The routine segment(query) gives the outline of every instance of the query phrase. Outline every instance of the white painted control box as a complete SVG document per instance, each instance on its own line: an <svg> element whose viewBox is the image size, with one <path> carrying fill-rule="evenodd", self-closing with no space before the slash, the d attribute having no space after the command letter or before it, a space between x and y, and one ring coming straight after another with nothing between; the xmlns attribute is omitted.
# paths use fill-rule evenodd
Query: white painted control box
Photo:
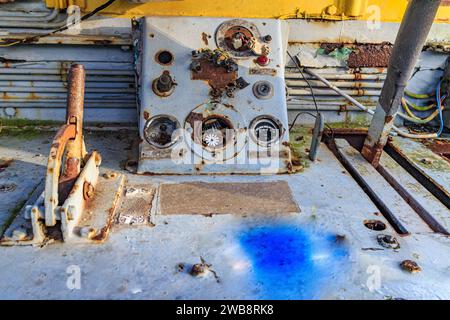
<svg viewBox="0 0 450 320"><path fill-rule="evenodd" d="M267 19L239 19L188 17L146 17L135 22L136 65L139 89L139 125L140 139L138 173L145 174L278 173L288 172L292 166L290 153L284 72L288 30L284 21Z"/></svg>

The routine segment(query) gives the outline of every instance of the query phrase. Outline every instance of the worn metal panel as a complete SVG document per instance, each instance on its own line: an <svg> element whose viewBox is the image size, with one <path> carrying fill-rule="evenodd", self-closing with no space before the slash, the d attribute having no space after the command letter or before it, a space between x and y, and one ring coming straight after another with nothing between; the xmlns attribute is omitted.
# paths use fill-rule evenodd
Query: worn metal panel
<svg viewBox="0 0 450 320"><path fill-rule="evenodd" d="M429 227L397 192L377 171L374 167L363 158L359 151L350 146L346 140L338 139L336 141L337 152L353 175L363 187L367 190L368 194L375 198L371 200L378 202L379 207L383 206L386 212L383 213L390 222L395 225L394 228L398 228L398 231L404 234L411 233L415 233L432 232Z"/></svg>
<svg viewBox="0 0 450 320"><path fill-rule="evenodd" d="M67 71L71 64L76 62L84 65L87 71L86 88L86 122L136 122L136 94L133 58L130 50L124 50L119 47L111 46L107 48L102 47L48 46L33 46L31 51L29 46L18 46L10 48L0 48L0 117L8 117L47 120L64 120L67 91Z"/></svg>
<svg viewBox="0 0 450 320"><path fill-rule="evenodd" d="M380 164L378 170L399 193L403 198L407 200L410 205L433 230L450 236L450 211L435 197L402 167L386 153L383 153L380 159Z"/></svg>

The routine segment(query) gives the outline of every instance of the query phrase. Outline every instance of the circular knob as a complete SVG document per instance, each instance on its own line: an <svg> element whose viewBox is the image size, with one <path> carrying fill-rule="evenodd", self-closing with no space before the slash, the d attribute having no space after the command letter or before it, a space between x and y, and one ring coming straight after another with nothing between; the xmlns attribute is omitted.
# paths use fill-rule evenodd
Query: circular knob
<svg viewBox="0 0 450 320"><path fill-rule="evenodd" d="M253 86L253 92L256 98L264 100L265 99L269 99L273 96L274 92L274 89L272 84L268 81L257 81Z"/></svg>
<svg viewBox="0 0 450 320"><path fill-rule="evenodd" d="M170 95L173 91L176 85L176 84L172 77L168 71L164 71L161 76L155 79L152 84L152 88L155 94L156 94L162 97L166 97Z"/></svg>

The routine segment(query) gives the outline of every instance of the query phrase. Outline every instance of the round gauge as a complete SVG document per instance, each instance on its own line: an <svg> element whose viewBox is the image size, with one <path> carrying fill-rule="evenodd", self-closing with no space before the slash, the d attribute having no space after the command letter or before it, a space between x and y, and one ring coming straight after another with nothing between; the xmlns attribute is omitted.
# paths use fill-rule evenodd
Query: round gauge
<svg viewBox="0 0 450 320"><path fill-rule="evenodd" d="M280 122L276 119L269 116L262 116L255 118L252 122L250 126L250 134L253 140L259 144L259 145L267 147L274 143L278 142L283 132L283 128Z"/></svg>
<svg viewBox="0 0 450 320"><path fill-rule="evenodd" d="M249 21L241 19L233 19L235 20L224 21L219 27L216 32L216 43L219 49L229 52L233 57L248 57L253 55L252 50L253 49L255 40L260 38L260 34L255 24Z"/></svg>
<svg viewBox="0 0 450 320"><path fill-rule="evenodd" d="M176 130L180 128L180 124L174 117L166 115L160 115L152 118L147 121L144 127L144 136L148 143L158 148L166 148L171 146L177 142L179 137L174 134Z"/></svg>
<svg viewBox="0 0 450 320"><path fill-rule="evenodd" d="M256 82L253 86L253 92L256 98L264 100L266 99L270 99L274 94L274 89L272 84L268 81L263 80Z"/></svg>
<svg viewBox="0 0 450 320"><path fill-rule="evenodd" d="M233 135L233 127L229 120L223 117L217 115L213 115L206 118L202 121L202 135L201 133L202 141L202 145L210 149L219 149L225 147Z"/></svg>
<svg viewBox="0 0 450 320"><path fill-rule="evenodd" d="M202 104L193 109L185 120L183 140L192 151L196 155L200 157L207 163L216 163L228 160L237 156L244 148L248 141L247 136L247 126L245 126L246 121L242 116L232 105L219 103L219 102L210 101L210 102Z"/></svg>

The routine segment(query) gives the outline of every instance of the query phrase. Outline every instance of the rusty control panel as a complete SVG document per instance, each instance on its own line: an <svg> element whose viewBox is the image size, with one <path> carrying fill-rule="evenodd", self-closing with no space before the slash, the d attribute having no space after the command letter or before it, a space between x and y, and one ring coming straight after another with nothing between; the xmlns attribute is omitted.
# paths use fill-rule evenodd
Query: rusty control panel
<svg viewBox="0 0 450 320"><path fill-rule="evenodd" d="M289 138L284 75L285 55L288 29L286 24L281 20L237 19L186 17L146 17L134 22L136 57L136 66L139 88L139 116L140 142L137 172L141 174L275 173L289 172L291 166L291 156L288 144Z"/></svg>

